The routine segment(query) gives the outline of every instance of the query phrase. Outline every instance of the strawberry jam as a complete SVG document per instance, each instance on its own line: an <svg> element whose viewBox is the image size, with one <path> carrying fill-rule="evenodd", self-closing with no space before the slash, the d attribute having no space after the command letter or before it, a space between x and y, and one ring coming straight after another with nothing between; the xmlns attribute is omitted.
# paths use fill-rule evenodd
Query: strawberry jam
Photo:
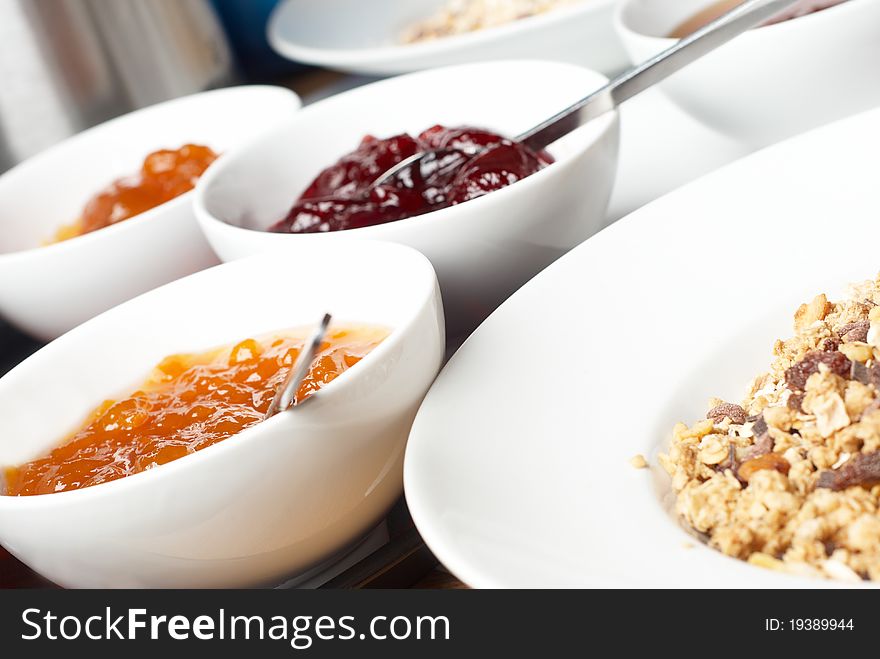
<svg viewBox="0 0 880 659"><path fill-rule="evenodd" d="M357 149L322 171L305 190L285 218L271 227L270 231L284 233L309 233L335 231L377 225L419 215L476 198L525 178L554 161L546 152L536 153L524 146L487 130L470 127L451 128L435 125L414 138L405 133L385 139L365 136ZM425 175L419 165L408 168L393 180L371 189L372 183L387 170L416 153L437 149L447 149L451 152L440 162L435 175Z"/></svg>
<svg viewBox="0 0 880 659"><path fill-rule="evenodd" d="M302 349L306 333L291 333L259 340L248 338L233 346L198 354L175 355L165 358L139 390L118 401L106 401L94 411L89 420L65 442L45 456L6 471L6 494L16 496L46 494L83 488L118 479L162 465L224 440L262 420L275 393ZM295 402L300 403L357 363L389 334L386 329L364 326L341 326L330 329L296 395Z"/></svg>
<svg viewBox="0 0 880 659"><path fill-rule="evenodd" d="M187 144L176 150L162 149L149 154L144 161L140 171L134 176L119 179L97 194L87 203L79 220L72 224L61 228L56 235L56 242L97 230L133 217L173 199L191 190L207 168L218 156L214 151L205 146Z"/></svg>

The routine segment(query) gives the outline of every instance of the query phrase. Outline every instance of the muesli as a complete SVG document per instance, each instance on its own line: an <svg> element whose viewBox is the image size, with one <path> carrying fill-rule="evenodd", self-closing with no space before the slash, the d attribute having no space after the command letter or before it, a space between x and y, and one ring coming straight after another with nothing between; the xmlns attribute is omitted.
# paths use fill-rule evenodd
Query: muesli
<svg viewBox="0 0 880 659"><path fill-rule="evenodd" d="M706 538L709 546L758 566L792 573L847 580L880 580L880 335L880 276L875 280L852 286L845 300L831 303L823 293L799 308L794 317L794 337L775 341L771 369L755 378L740 405L713 398L706 418L691 425L676 424L668 454L658 456L661 464L671 476L676 498L676 509L688 525Z"/></svg>
<svg viewBox="0 0 880 659"><path fill-rule="evenodd" d="M429 17L410 26L402 33L401 40L405 44L432 40L498 26L531 16L544 13L566 5L570 5L584 0L451 0Z"/></svg>

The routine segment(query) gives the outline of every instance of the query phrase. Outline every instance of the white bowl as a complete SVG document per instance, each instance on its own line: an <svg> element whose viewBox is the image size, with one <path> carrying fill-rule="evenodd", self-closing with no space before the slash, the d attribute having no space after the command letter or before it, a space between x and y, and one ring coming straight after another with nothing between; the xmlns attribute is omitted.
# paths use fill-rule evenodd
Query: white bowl
<svg viewBox="0 0 880 659"><path fill-rule="evenodd" d="M390 240L416 247L430 258L440 278L450 333L470 329L534 274L601 227L616 170L619 123L615 114L604 116L558 141L550 150L557 162L516 184L462 204L393 223L345 231L316 234L280 234L261 231L285 216L299 194L320 170L356 147L365 133L385 137L405 130L415 134L435 123L478 125L513 135L539 122L604 83L604 76L576 66L550 62L493 62L430 70L371 84L309 106L285 123L217 164L198 183L195 199L196 214L208 240L223 260L230 260L286 244L327 245L362 238Z"/></svg>
<svg viewBox="0 0 880 659"><path fill-rule="evenodd" d="M370 0L368 11L361 0L286 0L273 13L268 30L269 41L277 52L291 59L350 72L387 75L468 62L497 59L537 58L570 62L610 74L623 70L627 63L626 54L612 26L612 14L617 0L584 0L580 3L496 27L422 43L408 44L399 43L401 32L409 25L429 16L445 4L448 0Z"/></svg>
<svg viewBox="0 0 880 659"><path fill-rule="evenodd" d="M668 450L673 424L703 418L710 395L739 402L752 378L770 367L774 339L791 336L793 310L822 291L837 300L847 284L874 277L880 263L858 247L880 239L880 186L880 109L811 132L738 161L639 209L572 251L523 287L474 333L446 365L421 406L406 449L405 486L408 505L423 538L446 567L473 587L570 587L759 588L844 585L766 570L727 557L688 534L674 512L670 480L655 456ZM635 469L629 461L638 453L647 457L651 469Z"/></svg>
<svg viewBox="0 0 880 659"><path fill-rule="evenodd" d="M877 64L880 60L880 4L874 0L849 0L845 3L803 17L749 31L671 77L659 86L668 96L691 115L712 128L755 146L762 146L834 120L880 105L880 86L877 82ZM633 63L642 62L676 42L665 35L713 0L626 0L615 15L615 25Z"/></svg>
<svg viewBox="0 0 880 659"><path fill-rule="evenodd" d="M24 331L47 341L114 305L157 286L218 263L194 221L190 192L122 223L60 243L42 246L61 226L75 221L89 198L115 180L138 171L146 154L161 148L176 148L187 142L204 144L220 152L231 151L298 111L300 98L283 88L252 86L206 92L163 103L114 119L64 141L21 164L0 176L0 313Z"/></svg>
<svg viewBox="0 0 880 659"><path fill-rule="evenodd" d="M421 400L439 368L444 350L442 311L434 272L423 255L392 243L361 243L349 246L305 246L209 269L140 296L86 323L50 344L0 379L0 465L16 465L45 453L82 422L85 415L105 398L131 392L163 356L227 344L257 334L315 323L326 310L338 320L389 326L394 331L375 350L296 411L284 413L224 441L156 469L97 486L54 494L25 497L0 496L0 542L14 555L50 580L68 587L226 587L268 583L304 569L345 546L374 526L402 491L402 457L410 425Z"/></svg>

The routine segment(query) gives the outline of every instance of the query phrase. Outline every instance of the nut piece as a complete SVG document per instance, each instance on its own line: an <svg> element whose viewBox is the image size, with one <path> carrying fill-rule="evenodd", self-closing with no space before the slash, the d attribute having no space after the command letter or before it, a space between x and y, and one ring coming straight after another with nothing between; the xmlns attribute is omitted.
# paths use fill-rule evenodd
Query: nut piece
<svg viewBox="0 0 880 659"><path fill-rule="evenodd" d="M643 469L648 468L649 464L645 458L642 454L637 454L629 460L632 467L636 469Z"/></svg>
<svg viewBox="0 0 880 659"><path fill-rule="evenodd" d="M842 353L849 359L854 362L861 362L863 363L873 358L873 353L872 346L863 342L851 342L841 344L838 349Z"/></svg>
<svg viewBox="0 0 880 659"><path fill-rule="evenodd" d="M747 562L752 565L778 571L784 571L785 566L783 562L765 553L759 552L755 552L750 555Z"/></svg>
<svg viewBox="0 0 880 659"><path fill-rule="evenodd" d="M748 483L750 478L758 471L766 469L773 469L785 475L789 472L790 466L789 462L779 455L775 453L767 453L767 454L756 457L746 461L738 468L737 475L743 481Z"/></svg>
<svg viewBox="0 0 880 659"><path fill-rule="evenodd" d="M862 580L860 576L847 565L837 560L830 559L821 563L821 567L829 577L842 581L854 583L860 583Z"/></svg>
<svg viewBox="0 0 880 659"><path fill-rule="evenodd" d="M747 416L745 410L739 405L728 403L722 403L712 408L707 414L705 418L713 420L716 424L722 422L725 417L730 419L735 424L744 424Z"/></svg>
<svg viewBox="0 0 880 659"><path fill-rule="evenodd" d="M880 307L874 306L869 312L869 320L870 324L865 341L873 347L880 348Z"/></svg>
<svg viewBox="0 0 880 659"><path fill-rule="evenodd" d="M838 334L844 343L855 342L866 342L870 323L867 319L859 321L848 323L838 330Z"/></svg>
<svg viewBox="0 0 880 659"><path fill-rule="evenodd" d="M828 438L835 432L849 425L850 419L844 402L840 395L835 392L814 394L810 392L804 400L804 409L815 415L817 431L824 438Z"/></svg>
<svg viewBox="0 0 880 659"><path fill-rule="evenodd" d="M808 327L817 321L824 319L829 309L829 304L824 293L815 297L810 303L801 305L795 313L795 330L800 331Z"/></svg>
<svg viewBox="0 0 880 659"><path fill-rule="evenodd" d="M803 359L792 366L785 371L786 386L793 391L803 391L810 376L819 371L820 364L826 366L832 373L845 378L851 373L851 362L844 354L838 351L831 352L813 351L804 355Z"/></svg>

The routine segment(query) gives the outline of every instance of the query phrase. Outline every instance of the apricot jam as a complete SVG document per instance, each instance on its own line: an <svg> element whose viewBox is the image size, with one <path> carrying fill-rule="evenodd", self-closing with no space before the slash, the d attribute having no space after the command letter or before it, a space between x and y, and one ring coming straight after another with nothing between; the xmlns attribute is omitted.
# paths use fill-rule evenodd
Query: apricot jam
<svg viewBox="0 0 880 659"><path fill-rule="evenodd" d="M192 189L202 174L219 155L206 146L187 144L175 150L164 149L148 154L140 170L135 176L119 179L97 194L87 203L79 220L60 229L54 240L60 241L91 232L128 219L173 199Z"/></svg>
<svg viewBox="0 0 880 659"><path fill-rule="evenodd" d="M261 421L279 384L283 381L302 348L308 331L287 333L263 339L246 339L231 347L219 348L205 353L171 355L160 362L141 389L118 401L106 401L95 410L83 427L47 455L6 471L6 495L21 496L54 493L82 488L108 482L162 465L221 441ZM296 396L296 403L300 403L357 363L388 335L387 329L365 326L336 326L331 328Z"/></svg>

